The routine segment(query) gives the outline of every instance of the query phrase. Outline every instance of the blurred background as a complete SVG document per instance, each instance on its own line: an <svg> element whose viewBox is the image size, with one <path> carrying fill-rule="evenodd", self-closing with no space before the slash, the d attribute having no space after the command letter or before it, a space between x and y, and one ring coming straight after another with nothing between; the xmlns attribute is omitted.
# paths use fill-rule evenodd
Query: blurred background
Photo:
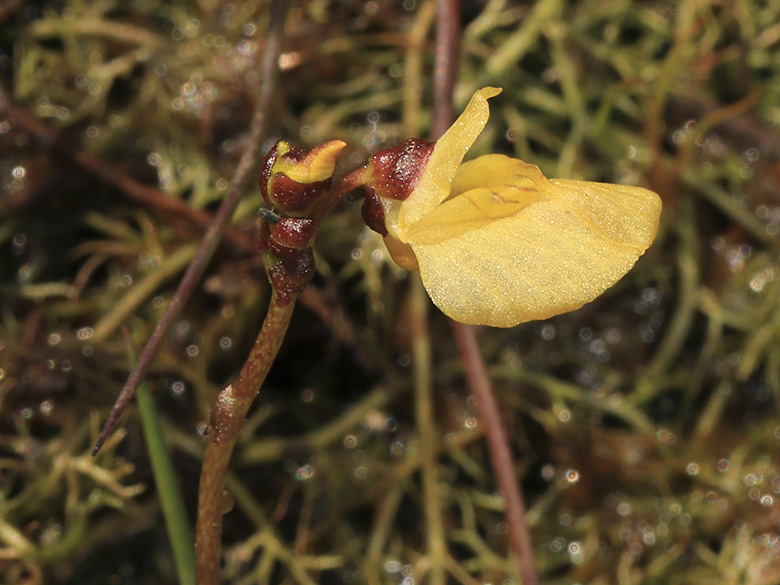
<svg viewBox="0 0 780 585"><path fill-rule="evenodd" d="M521 477L541 580L550 584L778 584L780 576L780 3L769 1L491 0L464 2L456 111L484 84L504 87L473 153L502 152L539 165L548 176L644 185L660 193L665 208L657 241L627 276L600 298L574 313L505 330L481 328L478 333ZM268 24L268 1L5 1L0 4L0 517L0 580L9 584L169 584L177 581L137 412L131 406L118 433L95 459L88 454L131 365L119 328L128 326L135 347L142 347L173 293L224 193L247 140ZM299 301L287 338L238 443L227 487L236 503L225 517L225 579L232 584L423 584L430 564L420 472L424 453L435 453L450 583L518 583L508 547L504 514L476 410L448 324L433 306L427 315L433 355L419 366L433 375L436 406L429 442L415 420L414 337L411 277L391 263L378 237L364 226L354 197L330 214L316 242L317 276ZM369 155L411 136L426 137L431 119L435 5L431 0L311 1L290 2L279 82L263 154L280 138L307 149L333 138L348 142L335 176L363 165ZM254 173L228 234L148 374L188 511L194 520L204 429L212 399L238 372L261 325L270 290L253 242L261 198Z"/></svg>

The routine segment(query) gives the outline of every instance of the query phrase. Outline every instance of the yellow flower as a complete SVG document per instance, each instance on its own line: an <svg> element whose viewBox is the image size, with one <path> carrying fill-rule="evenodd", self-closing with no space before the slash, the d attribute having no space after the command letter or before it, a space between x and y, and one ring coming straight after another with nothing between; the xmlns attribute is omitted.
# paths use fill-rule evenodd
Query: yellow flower
<svg viewBox="0 0 780 585"><path fill-rule="evenodd" d="M387 235L384 239L393 258L406 269L419 268L422 280L433 302L449 317L464 323L506 327L571 311L596 298L625 274L652 243L657 232L662 201L654 192L636 187L572 180L548 180L536 166L502 155L486 155L462 164L462 160L490 117L487 100L502 91L488 86L474 94L462 115L436 143L424 171L411 193L402 201L380 196Z"/></svg>

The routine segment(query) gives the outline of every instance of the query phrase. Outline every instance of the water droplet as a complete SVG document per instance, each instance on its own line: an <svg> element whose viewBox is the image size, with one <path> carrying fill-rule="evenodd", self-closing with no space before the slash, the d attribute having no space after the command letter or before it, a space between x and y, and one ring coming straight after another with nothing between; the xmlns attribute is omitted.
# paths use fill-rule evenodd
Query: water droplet
<svg viewBox="0 0 780 585"><path fill-rule="evenodd" d="M579 475L578 471L573 469L569 469L566 473L566 478L569 483L577 483L579 479Z"/></svg>
<svg viewBox="0 0 780 585"><path fill-rule="evenodd" d="M171 383L170 388L170 393L175 396L180 396L185 392L186 388L186 383L180 380L176 380Z"/></svg>
<svg viewBox="0 0 780 585"><path fill-rule="evenodd" d="M697 463L693 462L692 462L687 465L686 469L686 473L690 476L695 476L698 474L699 468Z"/></svg>
<svg viewBox="0 0 780 585"><path fill-rule="evenodd" d="M389 448L391 455L397 456L403 454L404 450L404 442L400 441L395 441L391 444Z"/></svg>
<svg viewBox="0 0 780 585"><path fill-rule="evenodd" d="M554 539L550 542L548 546L552 553L558 553L562 551L566 545L566 542L564 538L559 536Z"/></svg>
<svg viewBox="0 0 780 585"><path fill-rule="evenodd" d="M53 410L55 403L53 399L48 399L42 402L41 401L39 408L41 412L44 416L49 416Z"/></svg>
<svg viewBox="0 0 780 585"><path fill-rule="evenodd" d="M314 476L314 470L312 466L307 464L300 467L296 470L295 474L295 478L299 481L306 481Z"/></svg>

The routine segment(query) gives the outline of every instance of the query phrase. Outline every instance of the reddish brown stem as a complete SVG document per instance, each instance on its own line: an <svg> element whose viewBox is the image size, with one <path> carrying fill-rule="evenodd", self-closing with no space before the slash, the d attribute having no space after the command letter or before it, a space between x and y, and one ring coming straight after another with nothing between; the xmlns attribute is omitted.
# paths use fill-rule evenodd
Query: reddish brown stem
<svg viewBox="0 0 780 585"><path fill-rule="evenodd" d="M197 581L199 585L218 585L221 554L222 518L224 511L224 485L230 459L238 434L245 423L246 415L262 384L278 352L290 321L295 302L280 306L274 293L263 325L255 344L236 382L221 391L212 405L210 423L207 429L209 441L204 458L199 489L196 537L196 561Z"/></svg>
<svg viewBox="0 0 780 585"><path fill-rule="evenodd" d="M523 585L538 585L539 581L535 566L530 531L527 524L525 513L525 504L514 467L512 455L488 374L478 347L474 327L451 321L462 357L468 383L476 400L496 476L498 487L506 502L506 515L511 546L519 563L519 573Z"/></svg>
<svg viewBox="0 0 780 585"><path fill-rule="evenodd" d="M434 102L433 121L431 131L432 139L436 139L448 129L454 119L452 98L456 79L460 39L460 0L437 0L436 35L436 50L434 68Z"/></svg>
<svg viewBox="0 0 780 585"><path fill-rule="evenodd" d="M477 344L474 329L469 326L450 320L457 338L469 385L476 399L482 425L484 429L498 486L506 501L506 517L511 545L519 564L518 571L523 585L537 585L539 581L535 566L531 537L525 517L525 505L513 464L510 448L485 366ZM431 138L435 139L445 132L454 119L452 101L458 59L460 0L437 0L437 32L434 89L435 100Z"/></svg>
<svg viewBox="0 0 780 585"><path fill-rule="evenodd" d="M366 167L362 167L350 173L338 181L333 187L325 200L312 212L311 217L316 230L318 230L322 222L329 212L347 195L351 192L365 185L366 175Z"/></svg>

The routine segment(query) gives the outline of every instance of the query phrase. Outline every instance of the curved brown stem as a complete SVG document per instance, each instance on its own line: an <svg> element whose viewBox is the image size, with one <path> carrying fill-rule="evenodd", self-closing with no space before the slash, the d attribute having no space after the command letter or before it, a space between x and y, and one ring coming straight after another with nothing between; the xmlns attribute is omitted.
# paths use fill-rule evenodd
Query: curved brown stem
<svg viewBox="0 0 780 585"><path fill-rule="evenodd" d="M338 181L333 187L325 200L312 212L311 219L316 229L318 230L322 222L329 212L347 195L351 192L365 185L366 175L367 170L365 166L353 171Z"/></svg>
<svg viewBox="0 0 780 585"><path fill-rule="evenodd" d="M207 429L209 440L203 463L198 498L198 515L196 533L196 561L197 581L199 585L218 585L221 554L222 516L225 511L223 493L229 462L238 435L245 422L246 415L262 384L278 352L290 321L295 304L294 300L281 306L274 293L263 325L253 348L236 382L228 386L219 393L212 406L210 423Z"/></svg>
<svg viewBox="0 0 780 585"><path fill-rule="evenodd" d="M178 316L183 306L193 291L220 241L239 201L243 185L256 161L259 148L268 125L268 113L275 86L287 7L285 0L273 0L271 12L270 28L262 64L260 92L246 148L239 162L229 186L228 191L212 223L204 236L199 250L182 279L170 303L143 350L135 366L114 405L91 453L96 455L117 422L149 368L167 331Z"/></svg>

